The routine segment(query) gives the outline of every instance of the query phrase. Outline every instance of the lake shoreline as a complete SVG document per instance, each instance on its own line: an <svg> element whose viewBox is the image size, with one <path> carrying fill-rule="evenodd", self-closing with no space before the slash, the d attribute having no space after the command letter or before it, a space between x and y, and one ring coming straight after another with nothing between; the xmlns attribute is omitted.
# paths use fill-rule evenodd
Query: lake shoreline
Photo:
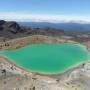
<svg viewBox="0 0 90 90"><path fill-rule="evenodd" d="M9 63L13 64L23 70L28 72L40 74L44 75L42 74L49 75L58 75L63 73L69 70L70 69L74 68L86 62L87 61L83 61L74 65L75 66L71 66L66 69L64 70L66 71L60 71L56 73L54 72L55 73L50 73L40 72L40 73L37 71L33 71L29 69L25 68L24 67L20 65L15 63L14 60L9 61L11 60L8 59L11 59L6 56L1 55L4 57L6 57L4 58L8 60L8 62L11 62ZM83 47L84 49L84 46L80 46ZM76 45L78 44L73 44ZM58 43L58 45L59 45L59 44ZM81 45L81 44L80 43L80 45ZM85 47L85 49L86 49L86 48ZM26 71L26 69L27 69L27 70Z"/></svg>

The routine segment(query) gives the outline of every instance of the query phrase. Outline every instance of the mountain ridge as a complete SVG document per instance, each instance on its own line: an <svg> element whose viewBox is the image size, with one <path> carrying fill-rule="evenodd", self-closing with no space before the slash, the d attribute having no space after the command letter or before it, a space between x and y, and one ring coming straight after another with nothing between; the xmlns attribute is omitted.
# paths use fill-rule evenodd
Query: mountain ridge
<svg viewBox="0 0 90 90"><path fill-rule="evenodd" d="M43 22L17 22L22 26L31 27L35 28L39 27L37 28L45 28L50 27L48 28L62 29L66 31L90 31L90 24L88 23L81 23L73 22L69 22L65 23L67 22L63 23L65 22L61 23L57 23Z"/></svg>

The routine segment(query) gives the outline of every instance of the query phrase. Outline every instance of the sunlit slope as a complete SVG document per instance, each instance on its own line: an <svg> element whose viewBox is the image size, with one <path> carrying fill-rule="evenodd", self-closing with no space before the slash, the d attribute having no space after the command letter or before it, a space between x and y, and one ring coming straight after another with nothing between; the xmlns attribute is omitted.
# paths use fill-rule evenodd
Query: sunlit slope
<svg viewBox="0 0 90 90"><path fill-rule="evenodd" d="M84 46L79 44L64 43L62 44L41 44L29 45L25 47L11 51L2 51L0 52L1 54L2 55L8 58L8 60L9 60L19 66L27 70L34 72L46 74L56 74L61 73L70 68L74 67L76 65L89 60L89 54L88 52Z"/></svg>

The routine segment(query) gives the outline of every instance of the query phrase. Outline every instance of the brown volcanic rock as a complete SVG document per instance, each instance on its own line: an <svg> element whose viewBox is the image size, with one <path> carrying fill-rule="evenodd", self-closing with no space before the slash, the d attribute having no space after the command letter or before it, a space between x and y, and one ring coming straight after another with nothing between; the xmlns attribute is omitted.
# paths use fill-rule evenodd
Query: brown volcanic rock
<svg viewBox="0 0 90 90"><path fill-rule="evenodd" d="M53 29L47 28L49 29L44 28L46 29L38 29L30 30L29 29L28 34L37 35L52 35L50 36L60 35L64 34L64 30L60 29L61 30Z"/></svg>

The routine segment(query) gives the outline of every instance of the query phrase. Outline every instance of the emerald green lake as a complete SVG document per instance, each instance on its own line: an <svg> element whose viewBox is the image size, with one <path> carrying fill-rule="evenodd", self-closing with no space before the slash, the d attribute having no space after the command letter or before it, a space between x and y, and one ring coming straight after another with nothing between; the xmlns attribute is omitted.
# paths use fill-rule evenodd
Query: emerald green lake
<svg viewBox="0 0 90 90"><path fill-rule="evenodd" d="M2 55L6 57L7 57L8 60L16 64L16 65L25 69L32 72L35 72L43 74L58 74L63 72L81 63L85 62L89 60L89 54L87 50L84 46L80 44L64 43L62 44L37 44L29 45L25 47L18 49L14 50L10 50L0 51L0 55Z"/></svg>

